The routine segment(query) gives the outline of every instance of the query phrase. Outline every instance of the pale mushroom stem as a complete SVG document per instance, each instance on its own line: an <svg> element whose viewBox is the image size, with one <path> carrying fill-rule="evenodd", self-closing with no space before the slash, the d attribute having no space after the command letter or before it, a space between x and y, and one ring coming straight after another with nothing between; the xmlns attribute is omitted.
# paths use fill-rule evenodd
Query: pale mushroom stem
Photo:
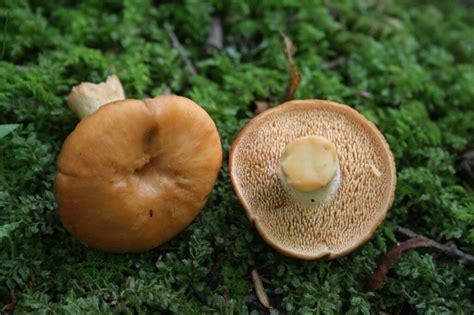
<svg viewBox="0 0 474 315"><path fill-rule="evenodd" d="M125 99L125 94L121 83L119 79L116 75L110 75L106 81L98 84L88 82L84 82L72 88L72 89L68 97L68 105L72 111L74 111L81 119L93 113L103 105L116 101Z"/></svg>
<svg viewBox="0 0 474 315"><path fill-rule="evenodd" d="M280 160L279 177L283 187L290 195L294 199L302 203L313 204L318 204L326 202L338 189L340 182L340 174L338 158L336 149L333 143L324 137L318 136L309 136L295 139L287 145L284 150Z"/></svg>

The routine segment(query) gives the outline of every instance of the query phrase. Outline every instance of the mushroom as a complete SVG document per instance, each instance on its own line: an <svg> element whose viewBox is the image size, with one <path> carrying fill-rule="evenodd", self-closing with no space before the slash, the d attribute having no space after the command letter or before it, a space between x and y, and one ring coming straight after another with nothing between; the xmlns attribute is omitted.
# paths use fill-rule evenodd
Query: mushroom
<svg viewBox="0 0 474 315"><path fill-rule="evenodd" d="M232 145L229 160L229 172L235 192L246 211L247 216L267 243L283 254L300 259L336 258L347 254L367 241L384 218L393 201L396 182L396 171L393 156L385 139L378 129L358 112L347 105L321 100L298 100L285 103L266 111L252 119L241 131Z"/></svg>
<svg viewBox="0 0 474 315"><path fill-rule="evenodd" d="M220 139L214 122L204 110L190 99L173 95L167 95L141 100L124 99L123 89L118 78L109 77L106 83L96 84L84 83L74 88L68 98L69 106L83 118L65 141L58 159L58 173L54 183L60 218L66 229L75 237L90 247L110 252L138 252L148 250L164 243L186 228L200 212L213 188L221 165L222 155Z"/></svg>

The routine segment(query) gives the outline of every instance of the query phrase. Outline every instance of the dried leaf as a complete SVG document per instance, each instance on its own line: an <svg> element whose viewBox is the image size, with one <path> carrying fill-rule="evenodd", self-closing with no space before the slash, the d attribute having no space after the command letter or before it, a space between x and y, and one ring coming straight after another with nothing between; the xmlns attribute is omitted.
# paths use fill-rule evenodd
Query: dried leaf
<svg viewBox="0 0 474 315"><path fill-rule="evenodd" d="M432 241L425 238L416 237L403 242L391 248L386 255L382 257L379 261L377 268L372 275L367 278L364 284L364 292L374 291L382 287L384 280L385 276L393 265L393 264L397 262L400 257L402 252L409 249L421 247L428 247L432 246Z"/></svg>
<svg viewBox="0 0 474 315"><path fill-rule="evenodd" d="M263 306L267 308L271 308L267 294L264 288L260 277L256 269L252 269L252 278L253 280L256 293L258 299Z"/></svg>
<svg viewBox="0 0 474 315"><path fill-rule="evenodd" d="M13 310L15 307L17 303L17 301L12 301L12 302L5 305L4 306L2 309L2 311L13 311Z"/></svg>
<svg viewBox="0 0 474 315"><path fill-rule="evenodd" d="M11 302L3 306L2 311L13 311L17 303L16 295L15 294L15 290L13 289L12 288L10 292L11 298Z"/></svg>
<svg viewBox="0 0 474 315"><path fill-rule="evenodd" d="M290 81L287 90L287 100L293 100L298 87L301 81L302 77L300 73L298 73L295 65L293 60L293 56L296 51L296 48L290 39L286 35L284 32L280 32L284 42L285 48L285 52L287 59L288 63L290 66Z"/></svg>

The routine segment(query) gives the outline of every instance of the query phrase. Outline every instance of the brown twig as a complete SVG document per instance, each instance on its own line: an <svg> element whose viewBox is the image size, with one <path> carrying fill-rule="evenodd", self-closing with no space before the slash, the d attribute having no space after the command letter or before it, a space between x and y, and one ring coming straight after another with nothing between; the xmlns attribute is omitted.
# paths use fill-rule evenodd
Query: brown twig
<svg viewBox="0 0 474 315"><path fill-rule="evenodd" d="M402 252L409 249L421 247L430 247L433 241L419 237L415 237L410 239L395 246L390 249L388 253L379 260L377 268L372 275L367 278L364 284L364 292L374 291L382 287L385 277L391 267L397 262L400 257Z"/></svg>
<svg viewBox="0 0 474 315"><path fill-rule="evenodd" d="M398 234L411 238L391 248L386 255L382 257L379 261L377 268L372 275L367 278L364 284L364 292L376 290L382 287L385 276L389 270L399 259L402 252L409 249L421 247L430 247L448 255L456 257L460 263L467 265L474 265L474 256L463 252L457 248L454 244L448 245L444 245L414 232L407 228L396 225L393 227Z"/></svg>
<svg viewBox="0 0 474 315"><path fill-rule="evenodd" d="M165 28L170 38L175 49L176 49L183 60L188 70L191 74L192 76L196 76L197 72L194 66L189 57L187 52L180 42L173 30L171 26L169 24L165 24Z"/></svg>
<svg viewBox="0 0 474 315"><path fill-rule="evenodd" d="M219 50L223 48L223 33L222 24L220 18L214 17L212 21L212 23L209 35L206 42L207 50L209 54L213 49L217 48Z"/></svg>
<svg viewBox="0 0 474 315"><path fill-rule="evenodd" d="M407 228L402 227L395 224L394 228L396 232L404 236L412 238L418 237L430 241L431 243L430 247L437 249L439 251L451 256L458 258L459 262L466 265L474 265L474 256L463 252L457 246L453 244L447 246L439 243L424 236L419 235Z"/></svg>
<svg viewBox="0 0 474 315"><path fill-rule="evenodd" d="M296 65L294 64L293 57L296 51L296 48L290 39L286 35L282 30L280 33L283 39L285 48L285 52L288 63L290 67L290 81L287 89L287 93L286 97L288 101L293 100L297 89L302 79L301 74L297 72Z"/></svg>

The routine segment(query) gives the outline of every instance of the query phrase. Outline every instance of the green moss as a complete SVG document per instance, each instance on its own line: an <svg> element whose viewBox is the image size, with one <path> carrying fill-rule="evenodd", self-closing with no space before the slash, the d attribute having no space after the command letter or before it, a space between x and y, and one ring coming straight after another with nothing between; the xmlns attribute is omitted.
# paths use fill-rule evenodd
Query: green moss
<svg viewBox="0 0 474 315"><path fill-rule="evenodd" d="M474 141L474 51L473 8L464 7L461 1L336 1L190 1L160 3L149 1L51 1L4 0L0 6L0 124L21 124L0 139L0 306L10 302L10 290L14 288L18 299L16 313L156 313L169 311L180 314L218 313L229 314L262 311L252 299L251 269L257 268L268 281L265 285L273 303L280 309L292 314L376 314L380 311L393 312L401 305L411 313L432 314L471 314L474 310L471 302L474 273L448 256L432 257L427 249L414 250L404 255L389 274L382 290L361 294L363 280L374 268L378 257L397 241L389 223L406 226L441 242L453 241L466 252L474 252L474 197L464 186L457 162L459 154L472 149ZM279 30L284 31L299 48L294 59L303 77L297 98L325 98L350 104L361 111L383 131L394 152L398 169L398 186L395 203L385 223L364 247L337 261L297 261L280 255L266 245L248 221L234 194L224 165L213 194L203 212L189 228L166 245L146 253L133 255L109 255L86 248L71 237L59 223L53 191L56 159L65 138L78 121L65 105L65 98L71 86L82 81L100 82L110 73L118 73L129 97L141 98L158 94L166 90L192 98L210 113L217 123L226 153L239 129L253 116L253 100L269 100L273 105L283 101L289 74ZM222 18L225 36L223 50L210 53L206 50L206 41L213 15ZM173 28L197 69L198 76L191 76L165 30L166 23Z"/></svg>

